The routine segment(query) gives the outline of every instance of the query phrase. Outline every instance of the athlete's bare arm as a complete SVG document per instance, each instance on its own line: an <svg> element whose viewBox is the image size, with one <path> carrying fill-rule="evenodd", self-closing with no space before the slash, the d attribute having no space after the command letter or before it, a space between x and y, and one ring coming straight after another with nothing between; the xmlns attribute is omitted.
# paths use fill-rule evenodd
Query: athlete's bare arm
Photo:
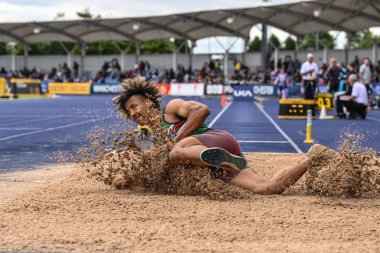
<svg viewBox="0 0 380 253"><path fill-rule="evenodd" d="M205 120L211 113L210 109L205 105L201 103L194 101L185 101L181 99L172 99L167 105L165 109L165 117L167 120L171 120L175 121L181 118L186 118L187 120L186 124L177 135L173 142L179 141L184 138L190 136L190 134L201 126Z"/></svg>

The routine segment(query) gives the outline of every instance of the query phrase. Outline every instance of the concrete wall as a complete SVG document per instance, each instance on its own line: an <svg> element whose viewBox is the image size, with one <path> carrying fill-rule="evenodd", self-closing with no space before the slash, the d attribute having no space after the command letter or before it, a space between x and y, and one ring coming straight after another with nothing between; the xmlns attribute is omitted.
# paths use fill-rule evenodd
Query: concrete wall
<svg viewBox="0 0 380 253"><path fill-rule="evenodd" d="M68 58L66 55L49 55L45 56L29 56L27 62L27 67L31 68L35 67L41 70L49 70L53 67L58 67L59 63L67 62ZM121 63L121 55L89 55L84 57L84 70L90 71L94 74L99 70L105 61L109 61L113 58L117 58ZM150 62L152 67L161 68L170 68L173 64L173 54L163 54L161 55L140 55L140 60L146 60ZM372 59L373 49L369 48L370 49L356 49L348 51L348 62L352 62L357 54L360 60L367 56ZM251 68L255 68L260 66L260 53L247 53L245 56L245 63ZM209 61L211 55L205 54L195 54L193 57L193 69L200 69L204 63ZM327 52L327 59L333 57L338 59L338 61L346 62L346 52L343 50L331 50ZM7 55L5 56L0 56L0 67L4 67L7 69L12 69L12 56ZM125 55L124 58L125 69L132 69L136 60L136 55ZM187 68L189 64L189 55L183 54L178 54L176 57L177 64L182 64ZM233 68L233 59L235 58L242 60L244 55L240 54L234 54L229 56L229 72L231 72ZM15 64L17 70L23 67L25 60L24 56L15 56ZM311 52L315 55L315 60L318 64L322 64L324 52L323 50ZM290 55L294 60L295 52L293 51L279 51L279 58L284 59L286 55ZM300 51L296 53L298 58L302 62L305 60L307 51ZM80 56L76 55L72 55L71 60L80 63ZM379 55L380 49L377 49L377 55ZM222 65L223 67L223 60L221 60Z"/></svg>

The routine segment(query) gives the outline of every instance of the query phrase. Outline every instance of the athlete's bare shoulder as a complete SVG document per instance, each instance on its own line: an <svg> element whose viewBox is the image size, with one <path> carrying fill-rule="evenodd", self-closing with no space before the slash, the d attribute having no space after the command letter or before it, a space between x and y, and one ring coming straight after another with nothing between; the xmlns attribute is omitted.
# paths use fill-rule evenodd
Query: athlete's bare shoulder
<svg viewBox="0 0 380 253"><path fill-rule="evenodd" d="M168 102L168 103L165 108L165 113L170 114L176 114L179 108L184 105L186 101L182 99L178 98L177 98Z"/></svg>

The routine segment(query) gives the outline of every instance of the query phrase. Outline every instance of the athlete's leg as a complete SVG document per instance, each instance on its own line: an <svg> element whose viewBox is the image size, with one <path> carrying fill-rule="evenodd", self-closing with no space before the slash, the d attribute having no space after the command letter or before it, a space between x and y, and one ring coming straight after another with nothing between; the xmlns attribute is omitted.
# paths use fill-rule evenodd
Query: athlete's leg
<svg viewBox="0 0 380 253"><path fill-rule="evenodd" d="M306 159L301 161L295 165L286 167L281 170L274 175L271 179L267 180L258 175L256 171L251 168L247 168L237 175L231 182L233 184L244 189L249 190L255 193L260 194L278 194L282 193L285 189L296 182L307 170L307 163Z"/></svg>
<svg viewBox="0 0 380 253"><path fill-rule="evenodd" d="M205 166L206 164L200 160L200 153L206 149L208 148L202 144L199 140L193 137L187 137L175 144L175 145L169 154L169 158L172 163L178 165L186 163L189 163L200 166Z"/></svg>

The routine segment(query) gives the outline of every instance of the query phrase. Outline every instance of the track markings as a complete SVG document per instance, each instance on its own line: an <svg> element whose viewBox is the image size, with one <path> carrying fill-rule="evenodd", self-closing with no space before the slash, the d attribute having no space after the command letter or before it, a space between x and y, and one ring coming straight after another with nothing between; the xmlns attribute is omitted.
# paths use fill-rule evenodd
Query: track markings
<svg viewBox="0 0 380 253"><path fill-rule="evenodd" d="M15 122L8 123L4 124L0 124L0 127L4 127L9 126L16 125L20 124L33 122L40 121L48 120L56 118L60 118L62 116L51 116L47 117L41 117L28 120Z"/></svg>
<svg viewBox="0 0 380 253"><path fill-rule="evenodd" d="M380 122L380 119L374 118L372 117L368 117L368 116L365 118L375 121Z"/></svg>
<svg viewBox="0 0 380 253"><path fill-rule="evenodd" d="M13 130L18 131L33 130L39 130L43 128L24 127L1 127L0 125L0 130Z"/></svg>
<svg viewBox="0 0 380 253"><path fill-rule="evenodd" d="M264 115L272 124L280 133L293 147L298 153L303 153L301 149L295 143L279 126L270 116L262 107L255 102L256 107L261 111Z"/></svg>
<svg viewBox="0 0 380 253"><path fill-rule="evenodd" d="M232 102L230 102L229 104L218 113L208 126L208 127L212 127L220 117L224 114L227 109L231 106Z"/></svg>
<svg viewBox="0 0 380 253"><path fill-rule="evenodd" d="M266 144L264 143L271 144L287 144L290 142L288 141L274 141L258 140L238 140L239 143L257 143Z"/></svg>
<svg viewBox="0 0 380 253"><path fill-rule="evenodd" d="M6 137L0 138L0 141L8 140L20 137L32 135L47 132L62 129L72 127L86 124L95 122L100 121L111 118L110 115L109 117L105 117L97 118L89 120L79 122L65 125L57 127L53 127L39 130L33 131L15 135L13 135Z"/></svg>

